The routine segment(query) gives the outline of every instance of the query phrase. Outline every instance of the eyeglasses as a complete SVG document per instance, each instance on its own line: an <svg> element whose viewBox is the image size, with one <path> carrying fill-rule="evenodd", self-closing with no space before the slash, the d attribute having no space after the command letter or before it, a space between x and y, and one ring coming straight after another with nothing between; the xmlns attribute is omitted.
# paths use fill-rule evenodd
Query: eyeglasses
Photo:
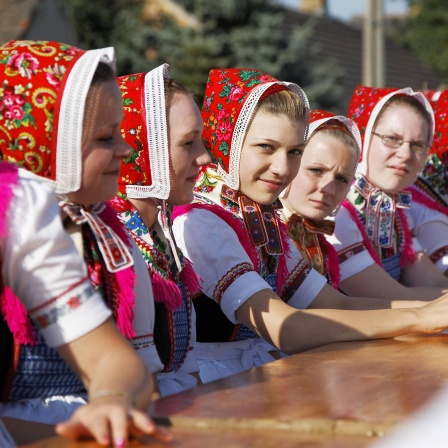
<svg viewBox="0 0 448 448"><path fill-rule="evenodd" d="M389 135L385 135L377 133L372 131L371 133L381 138L383 144L390 148L398 149L406 142L410 144L410 149L413 153L421 155L426 155L428 151L427 145L421 142L413 141L407 141L397 137Z"/></svg>

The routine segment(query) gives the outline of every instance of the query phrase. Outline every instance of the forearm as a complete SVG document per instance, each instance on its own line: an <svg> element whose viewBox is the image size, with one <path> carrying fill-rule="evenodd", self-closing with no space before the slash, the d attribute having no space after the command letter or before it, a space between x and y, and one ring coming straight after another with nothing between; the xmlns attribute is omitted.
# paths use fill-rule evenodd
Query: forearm
<svg viewBox="0 0 448 448"><path fill-rule="evenodd" d="M387 338L405 334L437 331L444 328L444 320L441 324L434 321L438 318L436 312L432 319L428 316L422 322L423 308L360 310L318 309L297 310L289 306L279 299L273 297L272 291L265 290L252 297L237 310L237 318L257 332L260 336L280 349L290 354L297 353L331 343L337 342Z"/></svg>
<svg viewBox="0 0 448 448"><path fill-rule="evenodd" d="M423 331L419 324L419 319L415 309L400 309L392 310L388 309L366 310L310 309L306 310L297 310L284 320L283 325L278 329L276 341L280 349L291 354L300 352L335 342L342 342L386 338ZM272 325L273 321L267 325Z"/></svg>
<svg viewBox="0 0 448 448"><path fill-rule="evenodd" d="M109 320L86 335L58 349L60 353L83 381L90 397L102 395L106 391L110 391L110 396L120 394L133 400L138 407L143 409L149 404L153 388L153 382L149 372L140 358L118 331L115 325Z"/></svg>
<svg viewBox="0 0 448 448"><path fill-rule="evenodd" d="M354 297L345 295L334 289L329 286L326 286L322 293L310 304L309 309L329 309L352 310L370 310L383 309L410 308L419 307L425 305L426 301L412 300L393 300L369 297Z"/></svg>

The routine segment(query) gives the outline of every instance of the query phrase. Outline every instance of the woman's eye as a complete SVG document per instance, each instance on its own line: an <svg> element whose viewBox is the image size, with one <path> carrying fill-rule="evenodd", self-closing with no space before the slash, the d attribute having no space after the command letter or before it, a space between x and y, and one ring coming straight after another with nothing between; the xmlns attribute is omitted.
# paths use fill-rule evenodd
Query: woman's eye
<svg viewBox="0 0 448 448"><path fill-rule="evenodd" d="M392 136L384 136L384 140L389 143L393 144L397 144L400 140L399 138Z"/></svg>
<svg viewBox="0 0 448 448"><path fill-rule="evenodd" d="M339 182L344 183L348 183L348 181L345 177L341 176L338 176L337 179Z"/></svg>
<svg viewBox="0 0 448 448"><path fill-rule="evenodd" d="M292 151L291 149L290 154L294 155L298 155L302 156L303 155L304 149L302 148L298 148L293 150Z"/></svg>
<svg viewBox="0 0 448 448"><path fill-rule="evenodd" d="M309 168L309 171L313 173L318 174L322 171L321 170L317 168Z"/></svg>
<svg viewBox="0 0 448 448"><path fill-rule="evenodd" d="M113 136L103 136L105 137L100 137L98 140L102 142L109 142L113 140Z"/></svg>

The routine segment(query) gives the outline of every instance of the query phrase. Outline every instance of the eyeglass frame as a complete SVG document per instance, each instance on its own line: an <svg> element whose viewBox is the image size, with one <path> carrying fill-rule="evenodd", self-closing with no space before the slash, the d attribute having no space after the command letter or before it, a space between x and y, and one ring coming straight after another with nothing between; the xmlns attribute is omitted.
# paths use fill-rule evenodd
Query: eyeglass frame
<svg viewBox="0 0 448 448"><path fill-rule="evenodd" d="M398 149L405 143L409 143L411 152L418 155L428 155L429 151L429 147L428 145L424 145L425 151L423 152L416 151L413 149L413 145L418 144L420 147L420 142L412 141L408 141L401 138L398 138L392 135L386 134L380 134L376 132L372 131L371 130L371 134L378 136L386 147L394 149ZM398 146L392 146L384 142L385 137L386 138L396 139Z"/></svg>

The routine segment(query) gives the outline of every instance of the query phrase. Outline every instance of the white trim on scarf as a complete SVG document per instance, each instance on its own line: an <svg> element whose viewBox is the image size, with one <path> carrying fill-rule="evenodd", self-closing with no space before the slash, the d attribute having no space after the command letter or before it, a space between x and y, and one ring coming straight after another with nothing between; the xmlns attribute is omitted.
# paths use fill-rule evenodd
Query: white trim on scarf
<svg viewBox="0 0 448 448"><path fill-rule="evenodd" d="M170 191L169 146L165 97L164 78L169 78L168 68L168 64L164 64L148 72L145 76L144 88L146 128L151 175L152 182L150 186L132 185L126 185L126 193L128 198L146 198L150 197L164 200L168 199Z"/></svg>
<svg viewBox="0 0 448 448"><path fill-rule="evenodd" d="M91 50L84 53L75 63L67 78L61 101L57 134L56 169L56 183L52 185L57 195L78 191L81 185L82 169L82 135L84 112L87 95L95 72L100 62L106 63L115 71L115 55L113 47Z"/></svg>

